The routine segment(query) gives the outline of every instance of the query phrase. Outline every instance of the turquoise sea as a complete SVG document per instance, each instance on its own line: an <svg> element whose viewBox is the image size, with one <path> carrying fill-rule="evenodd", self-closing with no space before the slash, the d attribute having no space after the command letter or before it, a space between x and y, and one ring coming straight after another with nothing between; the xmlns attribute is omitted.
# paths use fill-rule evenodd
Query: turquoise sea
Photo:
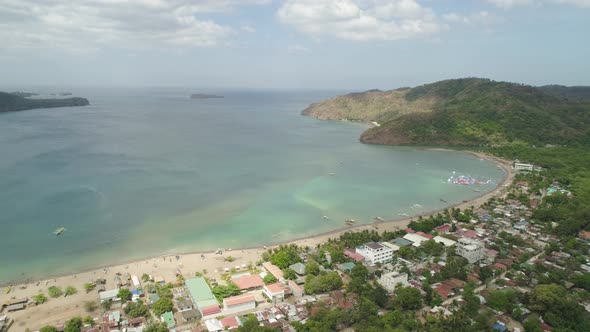
<svg viewBox="0 0 590 332"><path fill-rule="evenodd" d="M447 179L454 173L498 181L505 175L496 165L468 154L428 151L405 147L370 146L359 143L358 138L366 126L354 123L321 121L301 116L300 111L312 103L337 94L333 91L197 91L189 89L146 89L72 88L74 95L88 97L92 106L24 111L0 115L0 282L72 272L95 266L168 253L256 246L340 228L349 217L365 224L377 215L385 219L403 218L402 214L414 215L444 207L441 197L451 204L480 195L474 187L448 184ZM207 92L225 95L223 99L192 100L187 97L193 92ZM51 233L63 225L67 230L60 237ZM482 192L494 190L494 186L477 186Z"/></svg>

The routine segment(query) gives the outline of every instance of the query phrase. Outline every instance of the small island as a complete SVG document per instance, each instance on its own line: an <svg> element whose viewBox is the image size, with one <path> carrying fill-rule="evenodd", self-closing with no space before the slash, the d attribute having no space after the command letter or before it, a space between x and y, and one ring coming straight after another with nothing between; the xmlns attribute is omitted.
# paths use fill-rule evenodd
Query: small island
<svg viewBox="0 0 590 332"><path fill-rule="evenodd" d="M224 96L218 95L209 94L201 93L195 93L190 96L191 99L201 99L218 98L224 98Z"/></svg>
<svg viewBox="0 0 590 332"><path fill-rule="evenodd" d="M37 95L33 93L23 92L12 93L0 92L0 113L6 112L10 112L43 108L67 107L76 106L85 106L89 105L88 99L79 97L46 99L38 99L26 98L28 97Z"/></svg>

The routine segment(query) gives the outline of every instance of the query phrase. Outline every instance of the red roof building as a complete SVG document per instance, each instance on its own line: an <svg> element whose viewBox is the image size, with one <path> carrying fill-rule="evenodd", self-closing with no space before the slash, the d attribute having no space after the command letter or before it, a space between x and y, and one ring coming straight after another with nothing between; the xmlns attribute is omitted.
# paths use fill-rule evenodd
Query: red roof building
<svg viewBox="0 0 590 332"><path fill-rule="evenodd" d="M578 236L579 238L590 241L590 232L586 231L581 231Z"/></svg>
<svg viewBox="0 0 590 332"><path fill-rule="evenodd" d="M415 233L415 231L411 228L407 228L405 229L406 233Z"/></svg>
<svg viewBox="0 0 590 332"><path fill-rule="evenodd" d="M201 308L200 309L201 312L203 317L216 314L219 313L221 313L221 308L218 306L220 305L213 305L209 306Z"/></svg>
<svg viewBox="0 0 590 332"><path fill-rule="evenodd" d="M220 320L220 322L226 329L230 330L239 328L240 325L239 322L235 316L231 317L228 317Z"/></svg>
<svg viewBox="0 0 590 332"><path fill-rule="evenodd" d="M430 239L434 238L433 237L432 235L419 231L420 232L416 232L416 234L427 238Z"/></svg>
<svg viewBox="0 0 590 332"><path fill-rule="evenodd" d="M496 269L508 270L507 269L507 268L504 264L498 263L496 263L492 266Z"/></svg>
<svg viewBox="0 0 590 332"><path fill-rule="evenodd" d="M357 262L361 262L365 260L365 257L357 253L356 252L354 249L345 249L344 251L344 255L356 261Z"/></svg>
<svg viewBox="0 0 590 332"><path fill-rule="evenodd" d="M236 278L232 278L231 281L242 290L246 290L260 288L264 285L264 283L262 279L258 274L253 274L255 275L247 275Z"/></svg>
<svg viewBox="0 0 590 332"><path fill-rule="evenodd" d="M433 229L440 234L445 234L450 232L452 228L452 226L448 224L444 224L444 225L439 226Z"/></svg>

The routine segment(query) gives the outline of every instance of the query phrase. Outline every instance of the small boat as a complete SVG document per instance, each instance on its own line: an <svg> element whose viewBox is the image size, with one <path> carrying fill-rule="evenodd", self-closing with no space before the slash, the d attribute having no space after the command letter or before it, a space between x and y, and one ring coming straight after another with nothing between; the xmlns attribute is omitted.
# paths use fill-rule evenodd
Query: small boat
<svg viewBox="0 0 590 332"><path fill-rule="evenodd" d="M475 192L479 192L478 193L482 191L477 189L476 189L472 190Z"/></svg>
<svg viewBox="0 0 590 332"><path fill-rule="evenodd" d="M329 173L330 176L334 176L336 174L334 173Z"/></svg>
<svg viewBox="0 0 590 332"><path fill-rule="evenodd" d="M329 221L329 217L325 216L324 216L321 218L327 221L328 219Z"/></svg>
<svg viewBox="0 0 590 332"><path fill-rule="evenodd" d="M382 222L385 220L383 218L379 217L374 217L373 219L376 221Z"/></svg>
<svg viewBox="0 0 590 332"><path fill-rule="evenodd" d="M447 201L441 198L440 201L445 203L449 203Z"/></svg>
<svg viewBox="0 0 590 332"><path fill-rule="evenodd" d="M355 220L353 219L349 219L345 221L347 224L351 224L355 223Z"/></svg>
<svg viewBox="0 0 590 332"><path fill-rule="evenodd" d="M55 235L61 235L65 230L65 228L63 227L61 227L57 229L53 232Z"/></svg>

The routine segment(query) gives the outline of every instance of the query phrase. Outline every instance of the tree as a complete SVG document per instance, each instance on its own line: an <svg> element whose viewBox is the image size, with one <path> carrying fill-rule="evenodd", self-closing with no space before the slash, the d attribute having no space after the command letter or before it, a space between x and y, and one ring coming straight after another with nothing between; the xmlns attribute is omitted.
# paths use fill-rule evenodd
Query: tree
<svg viewBox="0 0 590 332"><path fill-rule="evenodd" d="M67 296L73 295L77 293L77 289L76 288L72 286L67 286L64 292L64 295Z"/></svg>
<svg viewBox="0 0 590 332"><path fill-rule="evenodd" d="M305 270L306 274L317 275L319 274L320 270L319 266L316 262L312 261L311 261L306 264L305 265Z"/></svg>
<svg viewBox="0 0 590 332"><path fill-rule="evenodd" d="M38 304L42 304L46 302L47 301L47 297L42 293L39 293L33 297L34 301Z"/></svg>
<svg viewBox="0 0 590 332"><path fill-rule="evenodd" d="M141 277L141 280L145 283L149 281L150 279L149 275L145 273L143 273Z"/></svg>
<svg viewBox="0 0 590 332"><path fill-rule="evenodd" d="M87 301L85 302L84 303L84 309L88 312L93 312L97 310L98 308L97 302L95 301Z"/></svg>
<svg viewBox="0 0 590 332"><path fill-rule="evenodd" d="M95 283L86 283L84 284L84 288L86 292L87 293L88 293L93 290L95 289L96 285Z"/></svg>
<svg viewBox="0 0 590 332"><path fill-rule="evenodd" d="M274 328L267 327L263 326L260 326L258 321L256 317L252 314L248 314L247 317L246 321L239 327L237 331L240 332L275 332L278 331Z"/></svg>
<svg viewBox="0 0 590 332"><path fill-rule="evenodd" d="M106 310L110 310L112 306L113 301L110 299L102 302L101 303L101 307Z"/></svg>
<svg viewBox="0 0 590 332"><path fill-rule="evenodd" d="M241 294L241 290L235 284L230 282L227 286L221 285L216 286L212 290L213 293L220 302L225 298Z"/></svg>
<svg viewBox="0 0 590 332"><path fill-rule="evenodd" d="M297 279L297 275L295 271L293 269L289 268L283 270L283 275L285 279L293 280Z"/></svg>
<svg viewBox="0 0 590 332"><path fill-rule="evenodd" d="M48 289L48 293L50 297L56 298L61 296L62 294L63 296L63 292L61 288L56 286L50 286Z"/></svg>
<svg viewBox="0 0 590 332"><path fill-rule="evenodd" d="M155 323L151 323L144 331L145 332L168 332L169 330L165 323L159 322L153 322Z"/></svg>
<svg viewBox="0 0 590 332"><path fill-rule="evenodd" d="M306 293L311 294L322 293L341 288L342 286L342 280L337 272L333 271L335 272L330 272L321 274L317 276L312 275L308 275L305 280L304 289Z"/></svg>
<svg viewBox="0 0 590 332"><path fill-rule="evenodd" d="M422 304L422 300L420 292L418 289L411 287L398 287L394 292L395 296L394 303L398 305L403 310L412 310L421 308Z"/></svg>
<svg viewBox="0 0 590 332"><path fill-rule="evenodd" d="M275 276L269 273L263 278L263 282L266 284L268 284L272 283L277 282L277 280Z"/></svg>
<svg viewBox="0 0 590 332"><path fill-rule="evenodd" d="M94 318L91 316L90 315L86 316L83 320L83 323L88 325L93 326L94 324Z"/></svg>
<svg viewBox="0 0 590 332"><path fill-rule="evenodd" d="M58 332L57 328L53 326L47 325L43 327L38 331L41 332Z"/></svg>
<svg viewBox="0 0 590 332"><path fill-rule="evenodd" d="M80 317L75 317L65 322L64 328L64 332L80 332L83 325L82 320Z"/></svg>
<svg viewBox="0 0 590 332"><path fill-rule="evenodd" d="M167 298L161 298L152 304L152 308L151 308L155 315L159 317L160 316L166 312L171 311L172 311L173 307L173 302L171 299Z"/></svg>
<svg viewBox="0 0 590 332"><path fill-rule="evenodd" d="M127 305L124 310L127 315L131 318L144 317L148 317L149 313L149 309L147 307L143 302L143 301L140 300L136 302L137 303L132 302Z"/></svg>
<svg viewBox="0 0 590 332"><path fill-rule="evenodd" d="M122 303L126 303L126 302L131 300L133 295L130 290L129 290L125 288L121 288L117 294L117 297L121 299Z"/></svg>

